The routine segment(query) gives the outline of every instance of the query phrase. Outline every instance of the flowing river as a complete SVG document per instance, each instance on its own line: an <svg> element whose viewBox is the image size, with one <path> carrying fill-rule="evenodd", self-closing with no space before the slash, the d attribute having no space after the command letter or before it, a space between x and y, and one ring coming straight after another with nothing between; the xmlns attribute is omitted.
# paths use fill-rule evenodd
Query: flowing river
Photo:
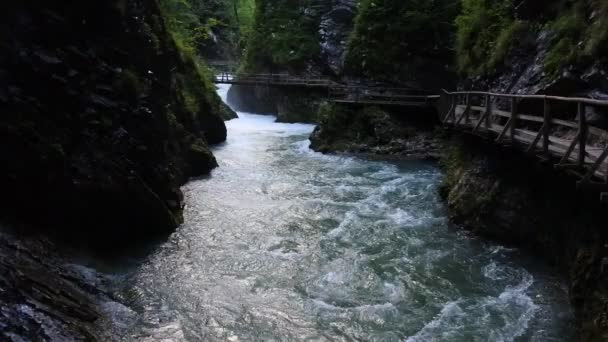
<svg viewBox="0 0 608 342"><path fill-rule="evenodd" d="M168 240L156 246L142 259L130 262L131 266L111 271L117 301L103 304L108 317L106 334L108 340L141 341L569 341L573 335L572 316L563 282L554 272L520 252L480 240L450 226L436 190L442 176L435 164L412 161L402 162L369 161L352 157L322 155L307 149L313 125L274 123L275 117L239 113L240 119L228 122L229 137L226 143L213 149L220 165L209 177L192 181L183 188L186 195L185 222ZM228 88L218 90L224 99Z"/></svg>

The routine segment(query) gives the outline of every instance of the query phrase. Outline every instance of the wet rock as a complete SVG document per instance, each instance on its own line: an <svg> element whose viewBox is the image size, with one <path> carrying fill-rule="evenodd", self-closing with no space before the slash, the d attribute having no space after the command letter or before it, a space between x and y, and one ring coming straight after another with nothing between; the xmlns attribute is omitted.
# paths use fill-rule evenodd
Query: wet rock
<svg viewBox="0 0 608 342"><path fill-rule="evenodd" d="M82 340L91 341L96 340L95 323L102 315L97 303L107 297L104 288L106 281L101 275L94 273L85 276L74 267L70 267L65 260L56 251L56 246L47 240L33 237L16 237L10 233L0 232L0 341L61 341Z"/></svg>
<svg viewBox="0 0 608 342"><path fill-rule="evenodd" d="M349 35L353 28L353 23L356 13L356 2L353 0L334 0L329 11L321 17L319 33L321 40L320 44L321 48L321 57L324 61L328 69L337 75L342 74L347 40Z"/></svg>
<svg viewBox="0 0 608 342"><path fill-rule="evenodd" d="M168 233L180 223L183 216L174 192L190 177L207 173L217 165L206 145L225 141L227 132L222 118L233 115L213 92L205 93L202 87L186 88L200 81L188 78L195 74L192 63L185 61L165 28L157 23L162 14L157 2L126 0L121 11L111 3L100 2L66 3L33 0L3 4L0 33L10 38L0 48L0 67L6 100L2 103L4 115L0 118L0 186L3 190L0 196L0 217L42 225L44 232L88 239L102 244L117 241L125 243L159 233ZM195 159L191 147L194 143L199 147ZM150 34L156 37L156 44L150 44Z"/></svg>
<svg viewBox="0 0 608 342"><path fill-rule="evenodd" d="M442 143L441 137L434 134L434 120L427 120L434 117L425 113L405 110L398 113L392 113L373 107L358 109L335 105L323 105L319 115L320 122L310 137L312 149L323 153L338 152L413 159L437 159L441 153Z"/></svg>

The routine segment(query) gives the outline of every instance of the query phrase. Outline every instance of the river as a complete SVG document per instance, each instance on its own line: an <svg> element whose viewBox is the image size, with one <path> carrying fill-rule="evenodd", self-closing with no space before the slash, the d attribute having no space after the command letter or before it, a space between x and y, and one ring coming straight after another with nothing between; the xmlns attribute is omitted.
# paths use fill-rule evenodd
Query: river
<svg viewBox="0 0 608 342"><path fill-rule="evenodd" d="M116 301L103 303L107 319L104 333L109 340L164 341L569 341L574 330L564 282L550 269L519 251L483 241L451 226L436 190L443 176L435 164L415 161L372 161L344 156L322 155L307 149L313 125L275 123L272 116L239 113L240 118L227 123L229 135L226 143L213 149L220 165L209 177L193 180L184 187L186 199L185 222L169 239L156 246L143 258L110 272ZM218 90L225 99L227 86Z"/></svg>

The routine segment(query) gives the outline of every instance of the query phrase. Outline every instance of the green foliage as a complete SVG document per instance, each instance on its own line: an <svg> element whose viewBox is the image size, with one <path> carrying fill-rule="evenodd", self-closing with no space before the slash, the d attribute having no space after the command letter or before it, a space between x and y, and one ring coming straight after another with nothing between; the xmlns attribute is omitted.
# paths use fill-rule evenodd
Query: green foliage
<svg viewBox="0 0 608 342"><path fill-rule="evenodd" d="M473 76L493 73L503 62L508 53L525 33L531 30L547 29L552 32L552 38L544 61L546 73L554 75L567 65L582 64L599 59L608 52L608 0L580 0L562 1L547 5L547 11L539 14L528 21L514 19L514 6L519 2L511 0L462 0L462 13L456 18L457 34L456 45L458 70L464 75Z"/></svg>
<svg viewBox="0 0 608 342"><path fill-rule="evenodd" d="M551 49L548 52L545 61L545 69L552 74L557 73L560 69L566 65L574 63L579 59L579 50L577 44L582 38L585 28L585 9L584 2L580 1L573 5L571 9L567 11L562 11L562 15L548 25L554 32L555 36L553 40Z"/></svg>
<svg viewBox="0 0 608 342"><path fill-rule="evenodd" d="M319 18L308 14L306 10L314 5L315 1L311 0L257 0L254 17L254 25L249 35L243 66L246 71L260 71L265 69L280 68L285 67L289 69L301 70L306 64L317 56L320 50L318 32Z"/></svg>
<svg viewBox="0 0 608 342"><path fill-rule="evenodd" d="M545 70L551 74L557 73L564 67L571 64L585 63L585 62L603 57L608 51L608 9L608 2L598 0L590 1L578 0L569 7L561 11L562 14L555 20L549 24L549 28L554 31L554 38L552 42L552 46L547 55L545 62Z"/></svg>
<svg viewBox="0 0 608 342"><path fill-rule="evenodd" d="M470 75L477 75L491 72L503 61L512 45L515 37L527 29L527 23L513 19L513 0L462 0L462 12L456 19L457 32L456 47L458 70L462 73Z"/></svg>
<svg viewBox="0 0 608 342"><path fill-rule="evenodd" d="M367 77L391 79L408 79L418 69L423 68L431 62L436 62L440 67L450 63L452 53L450 49L454 29L453 21L458 12L459 5L457 0L438 0L434 1L422 0L360 0L358 14L355 20L355 27L348 43L346 59L346 65L350 72Z"/></svg>

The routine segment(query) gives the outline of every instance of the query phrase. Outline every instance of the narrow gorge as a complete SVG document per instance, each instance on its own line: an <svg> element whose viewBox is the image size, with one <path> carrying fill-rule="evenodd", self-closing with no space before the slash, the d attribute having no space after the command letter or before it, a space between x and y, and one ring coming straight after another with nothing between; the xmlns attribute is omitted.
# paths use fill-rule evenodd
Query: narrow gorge
<svg viewBox="0 0 608 342"><path fill-rule="evenodd" d="M121 0L78 2L28 1L0 4L0 186L0 341L608 341L608 251L605 154L608 147L608 2L595 0L534 1L492 0ZM522 145L521 132L538 132L531 147ZM477 132L499 126L497 136Z"/></svg>

